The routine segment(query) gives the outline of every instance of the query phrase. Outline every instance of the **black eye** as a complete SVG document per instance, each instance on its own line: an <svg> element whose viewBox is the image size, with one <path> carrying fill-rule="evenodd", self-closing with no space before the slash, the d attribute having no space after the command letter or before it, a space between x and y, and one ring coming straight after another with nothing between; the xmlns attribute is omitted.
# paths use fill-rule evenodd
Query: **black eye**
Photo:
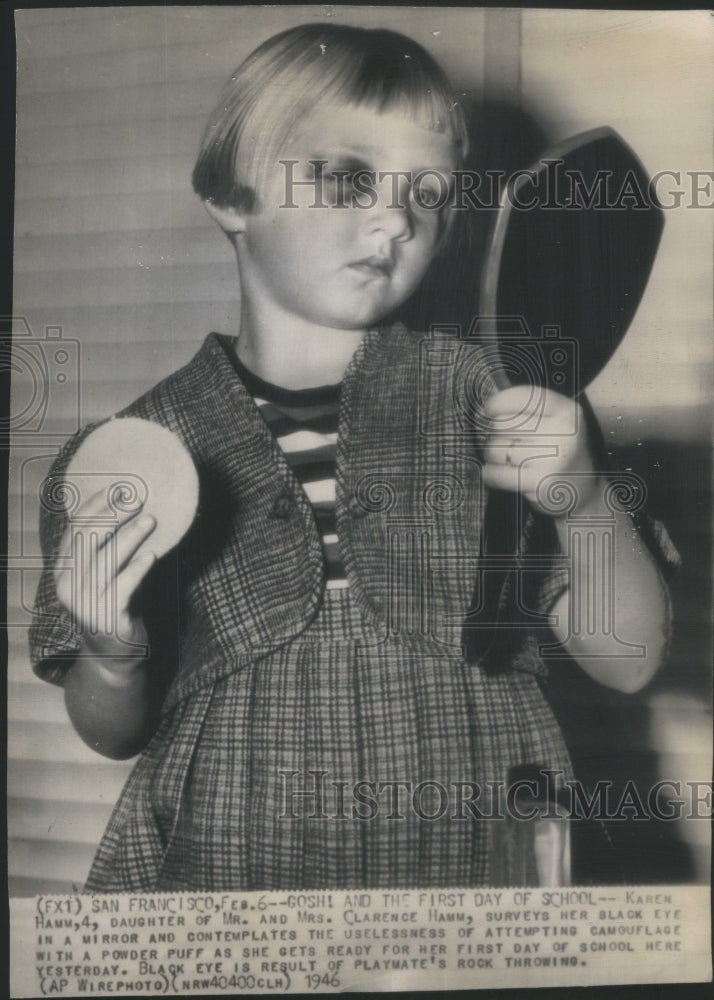
<svg viewBox="0 0 714 1000"><path fill-rule="evenodd" d="M426 210L439 210L448 202L449 194L449 186L445 178L433 171L429 171L415 177L409 190L410 201L418 208Z"/></svg>
<svg viewBox="0 0 714 1000"><path fill-rule="evenodd" d="M328 171L325 176L326 180L335 184L341 184L347 187L353 185L355 176L358 171L351 169L336 169Z"/></svg>
<svg viewBox="0 0 714 1000"><path fill-rule="evenodd" d="M350 187L354 184L357 177L369 172L367 165L352 157L345 159L339 157L331 160L330 159L310 161L315 163L315 177L320 178L323 182L337 186Z"/></svg>

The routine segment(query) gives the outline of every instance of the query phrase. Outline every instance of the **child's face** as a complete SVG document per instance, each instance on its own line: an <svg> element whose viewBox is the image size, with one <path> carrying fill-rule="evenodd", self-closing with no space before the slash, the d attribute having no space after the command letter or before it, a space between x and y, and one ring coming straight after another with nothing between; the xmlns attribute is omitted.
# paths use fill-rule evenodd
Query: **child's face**
<svg viewBox="0 0 714 1000"><path fill-rule="evenodd" d="M398 113L379 114L371 109L347 106L321 108L302 122L277 159L297 161L289 170L280 161L261 193L261 209L245 218L238 245L243 293L265 298L289 313L322 326L349 329L367 327L385 316L408 297L420 281L435 252L446 223L448 200L442 209L426 208L430 194L442 201L458 159L448 136L425 129ZM374 179L372 195L358 194L350 185L349 176L340 182L333 171L361 171L388 172L386 177ZM322 200L327 207L311 207L317 202L315 184L297 184L315 178L314 160L328 160L322 171ZM437 171L444 179L441 185L431 174L425 174L418 198L411 196L409 180L427 171Z"/></svg>

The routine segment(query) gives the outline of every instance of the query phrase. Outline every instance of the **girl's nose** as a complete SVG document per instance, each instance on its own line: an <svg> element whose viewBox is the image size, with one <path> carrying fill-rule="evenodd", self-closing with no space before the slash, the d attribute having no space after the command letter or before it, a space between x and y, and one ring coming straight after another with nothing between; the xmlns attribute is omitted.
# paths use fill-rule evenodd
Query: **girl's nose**
<svg viewBox="0 0 714 1000"><path fill-rule="evenodd" d="M376 186L377 201L375 206L368 211L371 231L378 231L384 234L391 240L405 240L410 238L412 234L412 222L410 213L408 192L402 186L397 192L391 178L387 176L382 183Z"/></svg>

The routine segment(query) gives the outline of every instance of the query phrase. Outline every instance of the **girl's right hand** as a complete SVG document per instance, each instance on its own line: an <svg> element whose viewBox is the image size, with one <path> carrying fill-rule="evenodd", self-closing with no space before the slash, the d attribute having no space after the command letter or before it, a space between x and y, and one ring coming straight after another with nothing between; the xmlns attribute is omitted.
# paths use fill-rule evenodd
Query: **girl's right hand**
<svg viewBox="0 0 714 1000"><path fill-rule="evenodd" d="M54 576L58 598L80 626L83 650L92 656L123 659L129 664L144 656L147 636L142 619L131 616L129 609L131 597L155 561L154 553L145 544L156 525L154 518L139 511L120 512L108 503L106 489L102 489L80 506L70 519L59 549Z"/></svg>

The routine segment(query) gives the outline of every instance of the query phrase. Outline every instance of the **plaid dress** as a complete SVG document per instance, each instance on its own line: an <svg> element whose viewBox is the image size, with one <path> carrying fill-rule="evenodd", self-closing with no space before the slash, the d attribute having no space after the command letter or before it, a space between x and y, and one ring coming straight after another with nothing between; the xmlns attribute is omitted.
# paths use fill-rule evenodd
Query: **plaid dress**
<svg viewBox="0 0 714 1000"><path fill-rule="evenodd" d="M158 729L134 767L101 842L86 886L91 891L221 890L487 885L500 822L488 820L490 796L514 766L531 765L570 772L569 754L537 680L544 670L537 647L551 638L542 617L568 581L563 567L523 575L518 594L507 580L499 604L525 607L534 625L514 631L502 668L488 671L462 656L462 626L475 594L485 498L478 459L480 404L494 388L476 346L455 341L445 350L397 325L369 332L350 363L343 382L337 454L336 523L349 588L326 591L320 542L310 505L217 336L210 335L194 359L121 413L157 421L178 434L192 453L200 478L198 518L178 548L157 563L138 596L156 664L168 685ZM50 568L67 520L64 512L45 503L41 532L48 565L40 583L30 638L34 670L59 685L78 648L77 625L57 601ZM50 494L87 429L70 441L47 481ZM533 516L523 524L520 556L527 556Z"/></svg>

